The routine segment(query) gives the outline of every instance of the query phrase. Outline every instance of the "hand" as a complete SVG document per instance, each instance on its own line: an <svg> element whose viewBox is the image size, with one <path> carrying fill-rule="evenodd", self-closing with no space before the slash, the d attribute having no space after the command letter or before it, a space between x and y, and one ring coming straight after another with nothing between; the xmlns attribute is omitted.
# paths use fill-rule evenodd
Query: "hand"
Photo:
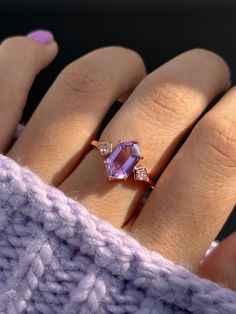
<svg viewBox="0 0 236 314"><path fill-rule="evenodd" d="M78 199L92 212L117 227L123 228L149 249L157 251L177 263L187 265L202 276L223 282L236 290L235 249L235 234L221 244L199 267L201 259L223 225L235 203L236 165L236 88L230 89L218 103L200 119L174 158L173 153L177 146L212 100L229 87L230 75L227 65L219 56L211 52L199 49L192 50L177 57L146 76L145 66L139 55L131 50L119 47L110 47L99 49L88 54L66 67L60 74L39 105L16 142L10 147L13 134L20 117L30 88L36 74L53 60L57 52L57 46L52 37L48 40L39 39L34 33L31 38L21 37L8 39L0 46L0 118L1 122L0 143L0 150L21 164L31 169L41 177L44 181L57 187L73 198ZM110 141L115 144L120 140L129 140L138 139L147 169L151 177L159 177L156 185L141 211L137 213L137 208L146 188L145 184L131 179L124 181L108 181L102 160L96 149L89 151L90 141L95 138L104 116L116 99L126 99L123 105L106 127L99 140ZM234 274L234 280L229 280L229 273ZM221 276L217 274L220 268Z"/></svg>

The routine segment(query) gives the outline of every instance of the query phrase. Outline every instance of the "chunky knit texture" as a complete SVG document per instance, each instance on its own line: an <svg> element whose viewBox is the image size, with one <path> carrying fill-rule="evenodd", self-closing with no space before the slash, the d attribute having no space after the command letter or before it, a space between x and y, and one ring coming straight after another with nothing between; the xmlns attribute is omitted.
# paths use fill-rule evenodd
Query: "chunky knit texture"
<svg viewBox="0 0 236 314"><path fill-rule="evenodd" d="M211 314L222 313L236 313L236 293L205 279L201 279L182 266L177 266L157 253L149 250L142 246L126 232L115 228L109 223L96 217L79 203L67 197L57 189L44 183L41 179L28 169L20 167L17 163L0 154L0 313L17 314L21 313L66 314L78 313L83 314L95 313L99 314L112 313L120 314L127 313L144 314L159 313L163 314L178 313L207 313Z"/></svg>

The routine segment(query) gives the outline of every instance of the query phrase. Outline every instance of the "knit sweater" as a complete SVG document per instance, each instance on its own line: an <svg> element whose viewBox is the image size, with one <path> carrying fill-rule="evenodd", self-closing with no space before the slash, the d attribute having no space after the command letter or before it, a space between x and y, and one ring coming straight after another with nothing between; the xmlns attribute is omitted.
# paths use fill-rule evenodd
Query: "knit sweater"
<svg viewBox="0 0 236 314"><path fill-rule="evenodd" d="M104 314L111 313L118 314L133 313L137 314L204 313L214 314L218 313L231 314L236 313L236 293L215 283L197 276L185 267L177 265L166 259L156 252L147 249L138 243L128 232L114 227L106 221L98 218L78 202L68 197L56 188L44 183L40 178L29 169L21 167L14 161L4 155L0 155L0 314L17 314L21 313L34 314L70 314L74 313L85 314Z"/></svg>

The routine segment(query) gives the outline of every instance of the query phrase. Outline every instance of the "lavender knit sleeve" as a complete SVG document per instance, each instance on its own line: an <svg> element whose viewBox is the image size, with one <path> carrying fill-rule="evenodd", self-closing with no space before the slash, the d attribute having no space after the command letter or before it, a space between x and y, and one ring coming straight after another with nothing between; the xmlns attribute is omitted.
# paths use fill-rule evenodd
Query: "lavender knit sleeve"
<svg viewBox="0 0 236 314"><path fill-rule="evenodd" d="M78 202L67 197L59 190L46 184L37 176L28 169L20 167L17 163L5 156L0 155L0 314L17 314L21 313L34 314L90 314L94 313L99 314L111 313L118 314L133 313L137 314L204 313L214 314L218 313L227 314L236 313L236 293L205 279L201 279L182 266L177 266L157 253L149 250L142 246L125 231L115 228L109 223L92 214Z"/></svg>

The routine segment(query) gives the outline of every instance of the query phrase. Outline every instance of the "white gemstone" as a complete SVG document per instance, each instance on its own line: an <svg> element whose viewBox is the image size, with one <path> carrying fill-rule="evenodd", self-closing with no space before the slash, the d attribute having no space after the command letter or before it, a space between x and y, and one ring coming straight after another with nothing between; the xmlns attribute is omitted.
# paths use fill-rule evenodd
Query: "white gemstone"
<svg viewBox="0 0 236 314"><path fill-rule="evenodd" d="M149 181L149 179L146 168L142 167L138 168L136 168L135 171L134 178L135 180L144 181Z"/></svg>
<svg viewBox="0 0 236 314"><path fill-rule="evenodd" d="M111 153L112 151L112 143L108 142L98 142L98 147L99 151L102 156L105 156Z"/></svg>
<svg viewBox="0 0 236 314"><path fill-rule="evenodd" d="M133 152L135 155L136 156L141 156L141 154L138 143L137 143L133 145Z"/></svg>

